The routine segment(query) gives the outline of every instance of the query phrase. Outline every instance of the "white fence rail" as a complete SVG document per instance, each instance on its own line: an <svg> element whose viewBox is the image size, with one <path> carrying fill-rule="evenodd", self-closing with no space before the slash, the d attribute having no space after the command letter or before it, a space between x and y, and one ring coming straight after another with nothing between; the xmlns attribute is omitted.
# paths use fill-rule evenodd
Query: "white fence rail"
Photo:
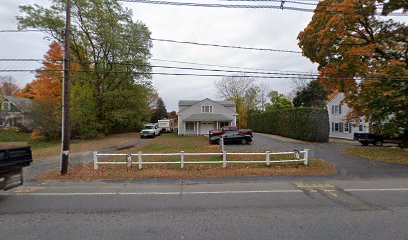
<svg viewBox="0 0 408 240"><path fill-rule="evenodd" d="M126 165L128 169L132 168L132 165L137 165L140 170L142 169L143 165L164 164L180 164L180 167L183 169L185 164L222 164L224 168L227 166L227 163L242 164L255 163L264 163L268 166L274 163L302 162L306 165L308 165L309 151L310 150L306 149L302 151L295 150L292 152L269 152L271 151L253 153L241 152L228 152L224 151L220 153L187 153L183 151L176 153L143 153L140 151L136 154L117 154L101 153L93 152L94 162L94 169L97 170L99 165ZM222 156L222 161L185 161L185 156ZM180 161L143 161L143 157L147 156L180 156ZM232 155L255 156L265 156L265 160L242 161L232 160L227 160L227 156L234 156ZM287 155L292 153L294 159L286 160L271 160L270 157L272 155ZM123 157L124 161L99 161L99 157ZM137 161L132 161L133 157L137 157ZM303 154L303 158L300 158L301 154Z"/></svg>

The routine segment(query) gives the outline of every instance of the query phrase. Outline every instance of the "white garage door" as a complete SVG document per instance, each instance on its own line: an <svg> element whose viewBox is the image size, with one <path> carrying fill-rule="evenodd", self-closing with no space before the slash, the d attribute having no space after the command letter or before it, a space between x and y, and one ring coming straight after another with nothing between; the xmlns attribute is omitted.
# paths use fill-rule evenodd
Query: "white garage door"
<svg viewBox="0 0 408 240"><path fill-rule="evenodd" d="M200 127L200 134L203 135L203 134L208 135L209 131L214 129L214 123L212 122L201 122Z"/></svg>

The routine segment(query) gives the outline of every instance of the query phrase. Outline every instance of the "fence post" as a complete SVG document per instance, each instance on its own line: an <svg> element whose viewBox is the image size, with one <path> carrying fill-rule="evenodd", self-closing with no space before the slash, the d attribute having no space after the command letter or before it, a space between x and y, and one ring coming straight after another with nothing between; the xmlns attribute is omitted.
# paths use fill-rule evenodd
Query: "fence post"
<svg viewBox="0 0 408 240"><path fill-rule="evenodd" d="M305 149L304 160L304 165L308 165L309 151L309 149Z"/></svg>
<svg viewBox="0 0 408 240"><path fill-rule="evenodd" d="M132 169L132 163L131 154L127 154L126 158L127 162L127 170L130 171L128 170Z"/></svg>
<svg viewBox="0 0 408 240"><path fill-rule="evenodd" d="M97 153L95 150L93 153L94 166L94 170L98 170L98 164Z"/></svg>
<svg viewBox="0 0 408 240"><path fill-rule="evenodd" d="M269 166L270 166L270 151L266 151L266 165Z"/></svg>
<svg viewBox="0 0 408 240"><path fill-rule="evenodd" d="M220 138L221 152L224 152L224 139L222 138Z"/></svg>
<svg viewBox="0 0 408 240"><path fill-rule="evenodd" d="M181 161L181 167L183 170L184 166L184 151L181 151L180 155Z"/></svg>
<svg viewBox="0 0 408 240"><path fill-rule="evenodd" d="M142 152L140 150L138 153L138 167L140 171L142 168L142 154L141 156Z"/></svg>
<svg viewBox="0 0 408 240"><path fill-rule="evenodd" d="M223 168L226 168L227 164L227 156L226 151L223 151Z"/></svg>

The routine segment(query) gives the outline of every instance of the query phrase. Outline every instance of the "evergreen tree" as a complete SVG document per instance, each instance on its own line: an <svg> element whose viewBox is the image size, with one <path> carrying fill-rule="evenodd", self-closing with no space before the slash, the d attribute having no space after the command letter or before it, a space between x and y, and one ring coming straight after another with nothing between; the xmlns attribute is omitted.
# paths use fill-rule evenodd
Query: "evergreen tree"
<svg viewBox="0 0 408 240"><path fill-rule="evenodd" d="M312 81L308 83L308 84L305 88L297 92L293 100L293 105L296 107L316 107L323 108L325 107L329 92L325 90L323 85L322 85L317 81Z"/></svg>
<svg viewBox="0 0 408 240"><path fill-rule="evenodd" d="M157 101L156 109L154 111L151 118L151 122L153 123L157 123L159 119L167 118L167 111L164 103L162 99L162 98L159 97Z"/></svg>

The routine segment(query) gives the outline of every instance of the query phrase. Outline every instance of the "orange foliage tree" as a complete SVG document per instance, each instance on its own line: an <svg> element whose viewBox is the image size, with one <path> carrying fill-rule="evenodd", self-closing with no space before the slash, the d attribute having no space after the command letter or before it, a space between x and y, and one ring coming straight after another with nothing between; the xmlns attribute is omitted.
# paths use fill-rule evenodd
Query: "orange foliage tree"
<svg viewBox="0 0 408 240"><path fill-rule="evenodd" d="M319 64L319 81L325 85L328 90L337 90L345 93L345 102L353 108L354 115L363 115L370 121L382 127L386 123L393 128L394 133L403 131L407 137L408 121L408 28L406 24L379 17L378 1L372 0L326 0L319 2L310 24L297 36L304 55L312 61ZM393 6L392 10L405 7Z"/></svg>
<svg viewBox="0 0 408 240"><path fill-rule="evenodd" d="M36 130L35 132L40 132L48 139L54 139L59 136L61 119L60 115L62 94L63 62L62 63L63 55L63 48L56 42L52 42L49 49L45 55L44 54L43 66L37 70L36 79L26 85L17 96L33 99L33 107L31 117L33 119ZM76 67L74 63L72 70L75 70Z"/></svg>
<svg viewBox="0 0 408 240"><path fill-rule="evenodd" d="M62 92L63 64L62 60L63 58L63 49L58 43L54 42L50 44L50 47L45 56L43 62L43 67L37 71L36 79L26 85L20 93L19 96L34 99L44 99L55 98L60 100L62 96Z"/></svg>

